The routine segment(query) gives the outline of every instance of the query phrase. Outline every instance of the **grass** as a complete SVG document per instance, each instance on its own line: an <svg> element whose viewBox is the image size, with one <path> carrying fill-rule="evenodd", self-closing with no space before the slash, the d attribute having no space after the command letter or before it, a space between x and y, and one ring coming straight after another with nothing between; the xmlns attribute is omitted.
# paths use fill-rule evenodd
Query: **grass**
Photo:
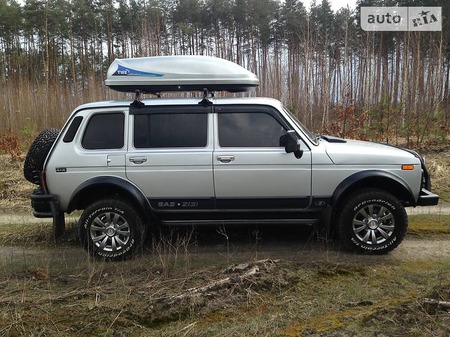
<svg viewBox="0 0 450 337"><path fill-rule="evenodd" d="M425 235L429 237L431 236L435 237L443 234L446 235L450 235L450 215L432 214L419 214L417 215L409 215L409 221L408 234L420 236L424 236Z"/></svg>
<svg viewBox="0 0 450 337"><path fill-rule="evenodd" d="M251 241L243 247L233 246L235 239L231 231L227 242L217 232L215 239L200 243L192 232L167 232L159 242L147 246L148 250L128 262L108 263L91 259L78 244L71 245L78 226L73 222L68 224L68 234L62 243L54 244L48 234L52 224L0 226L3 250L0 265L0 305L2 309L0 324L0 336L68 336L87 335L110 336L290 336L405 336L445 336L450 333L448 313L443 312L427 313L420 302L427 297L450 300L450 262L448 258L421 256L404 258L401 249L387 256L357 256L322 246L316 246L313 250L292 246L284 252L273 251L262 244L256 249ZM410 217L411 230L420 232L419 240L432 238L439 232L442 239L450 239L450 234L447 230L449 216L434 217L415 215ZM278 261L258 264L258 273L243 279L239 279L240 272L226 266L244 262L255 263L256 257L270 257L276 255L283 257ZM229 277L227 286L204 287ZM193 295L187 289L203 288L208 289ZM222 240L219 246L210 241ZM303 252L307 258L298 258ZM432 230L433 224L437 221L436 229Z"/></svg>
<svg viewBox="0 0 450 337"><path fill-rule="evenodd" d="M426 160L426 164L430 174L432 183L432 190L440 196L440 204L446 204L450 203L450 169L449 171L450 163L450 150L435 153L431 153L424 156Z"/></svg>
<svg viewBox="0 0 450 337"><path fill-rule="evenodd" d="M0 225L0 245L6 246L9 245L18 245L27 247L34 246L38 246L47 247L50 243L54 244L51 218L50 220L34 223L29 223L11 224ZM65 233L64 244L75 242L78 244L78 223L75 221L68 221L66 225L66 235Z"/></svg>

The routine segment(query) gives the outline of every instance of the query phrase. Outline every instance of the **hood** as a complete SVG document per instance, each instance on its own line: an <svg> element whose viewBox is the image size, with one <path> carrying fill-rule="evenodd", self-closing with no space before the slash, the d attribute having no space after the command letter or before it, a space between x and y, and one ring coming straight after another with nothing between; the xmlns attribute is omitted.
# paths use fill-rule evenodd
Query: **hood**
<svg viewBox="0 0 450 337"><path fill-rule="evenodd" d="M369 165L373 164L378 165L388 165L407 164L420 165L420 160L410 152L396 147L384 144L363 141L349 140L342 140L338 142L334 140L325 138L326 139L321 139L321 143L325 145L327 154L334 163L340 165L348 164L363 165Z"/></svg>

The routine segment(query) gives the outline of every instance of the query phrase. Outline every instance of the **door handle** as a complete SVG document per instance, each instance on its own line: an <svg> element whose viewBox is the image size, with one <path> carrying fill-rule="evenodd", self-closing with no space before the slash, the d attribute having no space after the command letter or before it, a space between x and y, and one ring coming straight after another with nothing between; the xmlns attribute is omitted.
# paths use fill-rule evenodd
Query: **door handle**
<svg viewBox="0 0 450 337"><path fill-rule="evenodd" d="M231 163L229 162L234 161L235 157L232 155L219 155L221 156L217 156L217 160L223 163Z"/></svg>
<svg viewBox="0 0 450 337"><path fill-rule="evenodd" d="M147 158L145 157L131 157L130 156L129 161L135 164L141 164L147 161Z"/></svg>

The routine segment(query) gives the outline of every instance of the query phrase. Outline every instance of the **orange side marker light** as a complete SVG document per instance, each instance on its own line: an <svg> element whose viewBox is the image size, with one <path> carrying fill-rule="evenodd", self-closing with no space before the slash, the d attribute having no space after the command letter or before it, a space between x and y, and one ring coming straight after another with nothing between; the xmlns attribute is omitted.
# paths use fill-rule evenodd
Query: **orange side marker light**
<svg viewBox="0 0 450 337"><path fill-rule="evenodd" d="M402 170L414 170L414 165L402 165Z"/></svg>

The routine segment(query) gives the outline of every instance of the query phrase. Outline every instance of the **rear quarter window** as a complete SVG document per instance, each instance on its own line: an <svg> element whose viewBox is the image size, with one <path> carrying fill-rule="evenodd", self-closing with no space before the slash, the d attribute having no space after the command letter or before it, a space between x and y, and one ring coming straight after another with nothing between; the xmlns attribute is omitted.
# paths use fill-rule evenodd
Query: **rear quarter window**
<svg viewBox="0 0 450 337"><path fill-rule="evenodd" d="M63 142L68 143L72 142L76 134L83 119L83 117L79 116L78 116L74 118L69 127L64 137Z"/></svg>
<svg viewBox="0 0 450 337"><path fill-rule="evenodd" d="M121 149L124 145L124 122L125 118L123 113L102 113L100 114L96 114L91 117L85 130L82 140L82 147L89 150L106 149Z"/></svg>

